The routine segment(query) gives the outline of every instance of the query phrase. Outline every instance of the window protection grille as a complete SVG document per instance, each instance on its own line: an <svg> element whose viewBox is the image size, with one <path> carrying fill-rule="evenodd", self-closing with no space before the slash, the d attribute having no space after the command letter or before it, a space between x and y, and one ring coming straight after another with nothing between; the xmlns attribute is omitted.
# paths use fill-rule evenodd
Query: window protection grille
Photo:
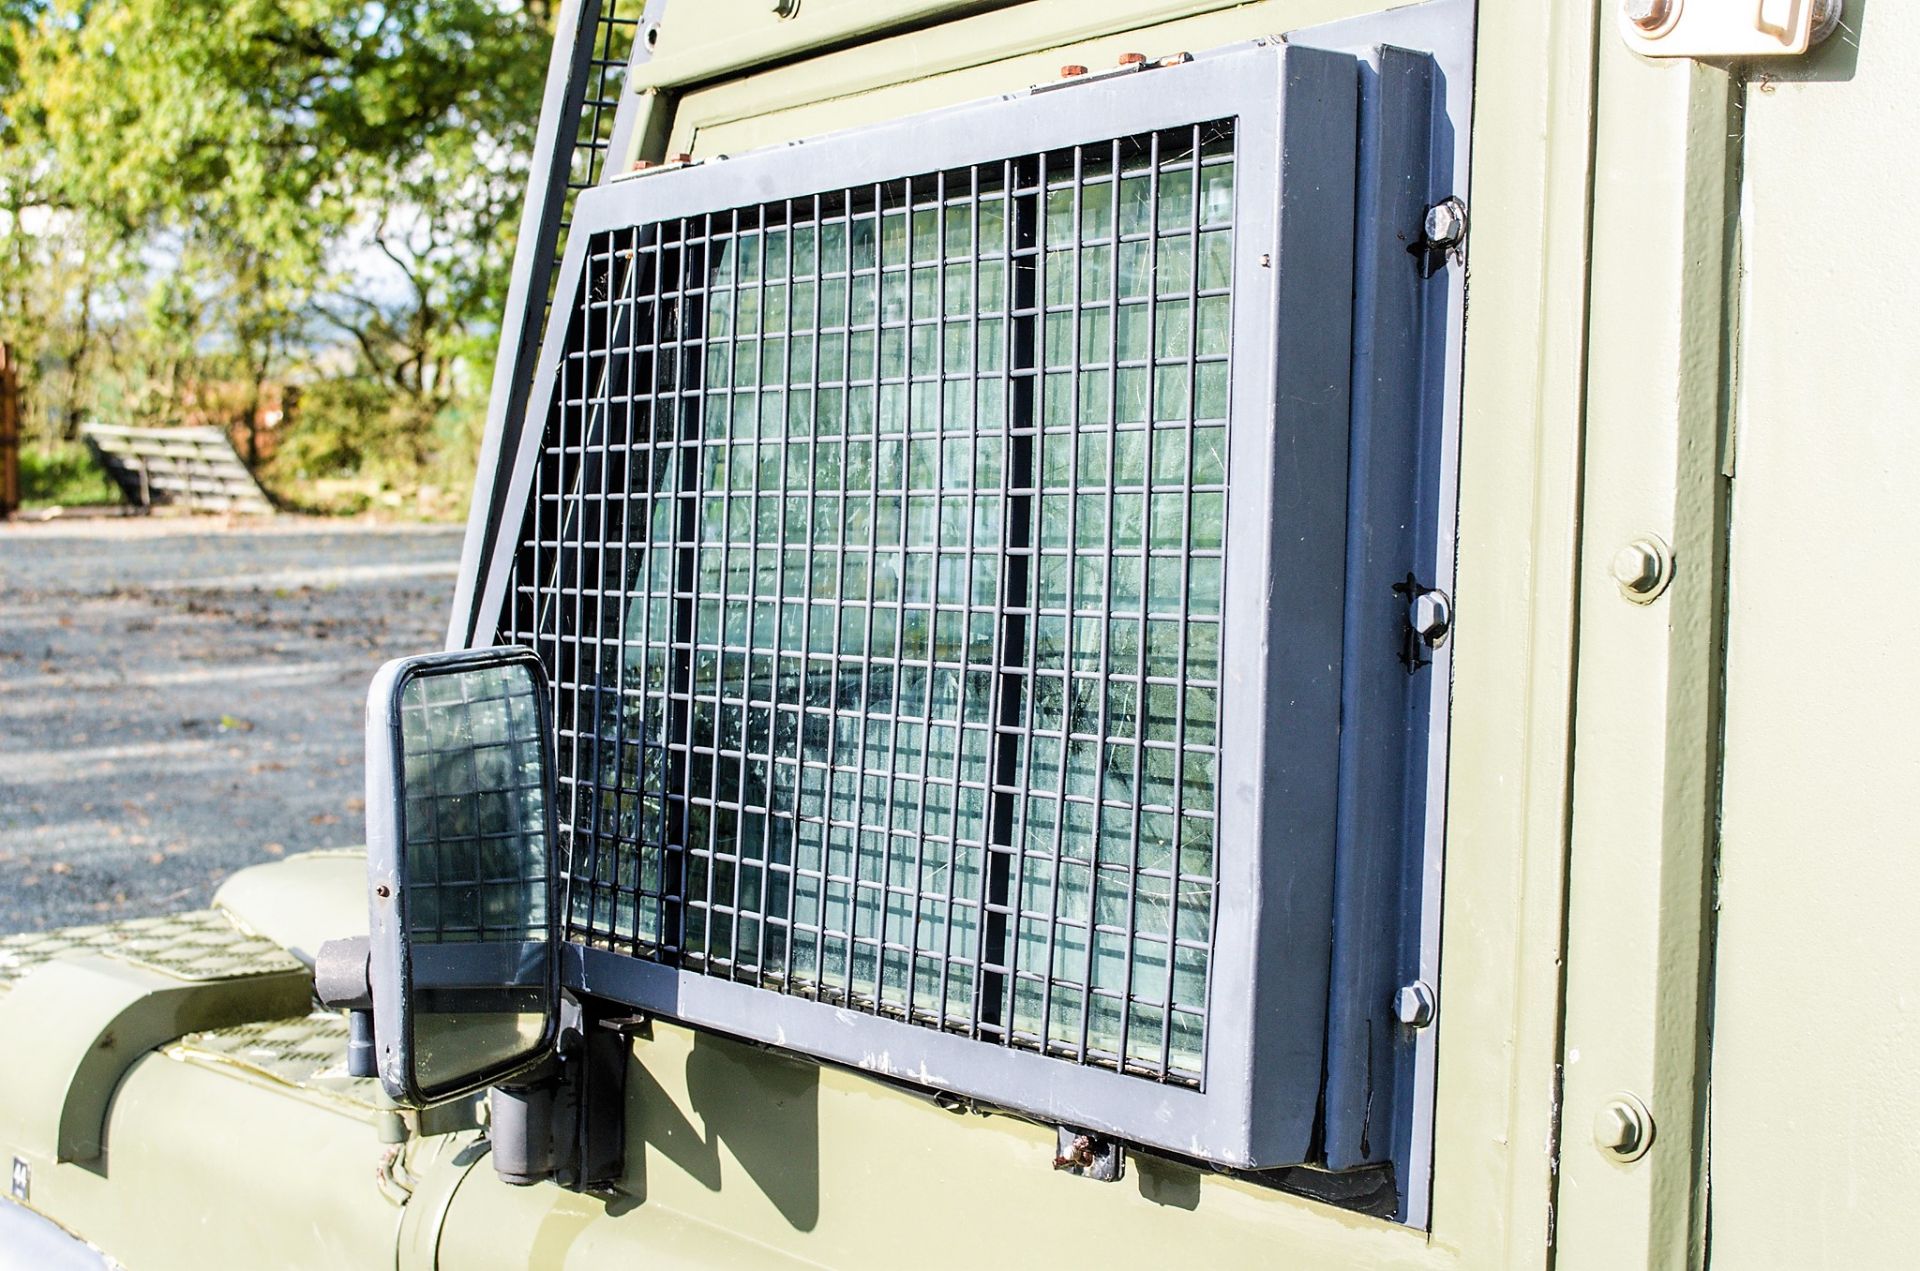
<svg viewBox="0 0 1920 1271"><path fill-rule="evenodd" d="M1200 1083L1212 902L1232 241L1233 125L1218 122L620 231L595 239L543 486L508 640L533 642L585 677L559 680L562 830L570 845L569 934L693 969L1161 1079ZM565 553L583 561L575 611L538 583Z"/></svg>
<svg viewBox="0 0 1920 1271"><path fill-rule="evenodd" d="M1367 684L1389 669L1415 698L1443 681L1405 653L1400 556L1408 505L1395 483L1424 481L1396 449L1443 365L1417 315L1434 292L1398 293L1435 132L1417 73L1393 71L1398 97L1380 97L1353 54L1262 42L1176 64L610 184L581 197L541 366L535 420L498 476L506 518L476 589L498 640L535 647L555 682L559 817L568 840L566 980L584 992L1226 1164L1272 1166L1314 1159L1330 1062L1367 1064L1340 1078L1363 1158L1403 1151L1404 1113L1368 1146L1374 1058L1402 955L1366 915L1384 871L1428 839L1376 775L1423 741L1418 708L1342 731L1343 656L1364 647ZM1371 808L1364 845L1339 837L1351 806ZM1350 951L1347 979L1330 982L1329 946ZM1348 449L1349 410L1376 441Z"/></svg>

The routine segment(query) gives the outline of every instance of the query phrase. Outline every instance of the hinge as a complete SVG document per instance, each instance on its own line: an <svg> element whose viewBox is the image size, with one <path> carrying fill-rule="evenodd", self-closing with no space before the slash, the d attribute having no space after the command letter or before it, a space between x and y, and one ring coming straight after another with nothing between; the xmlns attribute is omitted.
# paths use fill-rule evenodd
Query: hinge
<svg viewBox="0 0 1920 1271"><path fill-rule="evenodd" d="M1801 55L1832 34L1841 24L1844 0L1618 0L1620 32L1630 48L1646 57L1714 59Z"/></svg>
<svg viewBox="0 0 1920 1271"><path fill-rule="evenodd" d="M1070 64L1061 67L1060 76L1057 80L1030 86L1029 93L1034 95L1114 79L1156 68L1182 64L1191 60L1190 53L1182 52L1156 59L1148 59L1143 53L1123 53L1114 67L1094 71L1084 65Z"/></svg>

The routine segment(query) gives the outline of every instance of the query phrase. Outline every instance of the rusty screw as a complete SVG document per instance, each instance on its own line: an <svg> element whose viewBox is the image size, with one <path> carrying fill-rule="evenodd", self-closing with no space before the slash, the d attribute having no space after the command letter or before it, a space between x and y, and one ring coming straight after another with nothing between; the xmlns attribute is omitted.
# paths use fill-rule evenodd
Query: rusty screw
<svg viewBox="0 0 1920 1271"><path fill-rule="evenodd" d="M1075 64L1069 64L1061 67L1060 76L1063 79L1071 78L1088 74L1088 69L1085 65Z"/></svg>
<svg viewBox="0 0 1920 1271"><path fill-rule="evenodd" d="M1120 55L1117 60L1117 65L1124 66L1141 64L1147 61L1146 55L1138 52L1128 52Z"/></svg>
<svg viewBox="0 0 1920 1271"><path fill-rule="evenodd" d="M1624 0L1624 12L1629 22L1644 31L1652 31L1666 23L1673 10L1672 0Z"/></svg>

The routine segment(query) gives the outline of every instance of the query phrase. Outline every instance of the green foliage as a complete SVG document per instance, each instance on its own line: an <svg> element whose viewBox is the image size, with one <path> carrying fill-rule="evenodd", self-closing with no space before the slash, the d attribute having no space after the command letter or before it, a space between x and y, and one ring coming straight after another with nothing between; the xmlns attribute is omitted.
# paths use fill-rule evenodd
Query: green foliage
<svg viewBox="0 0 1920 1271"><path fill-rule="evenodd" d="M549 39L544 10L499 0L0 0L0 335L25 347L38 420L69 435L85 417L158 424L188 417L210 383L227 387L231 423L256 442L251 421L269 383L302 382L305 404L268 475L377 470L401 481L432 468L443 449L462 449L491 375L487 332L502 306Z"/></svg>
<svg viewBox="0 0 1920 1271"><path fill-rule="evenodd" d="M27 508L52 506L69 507L119 504L121 496L99 467L85 445L69 443L52 447L26 446L20 452L20 470L22 505Z"/></svg>

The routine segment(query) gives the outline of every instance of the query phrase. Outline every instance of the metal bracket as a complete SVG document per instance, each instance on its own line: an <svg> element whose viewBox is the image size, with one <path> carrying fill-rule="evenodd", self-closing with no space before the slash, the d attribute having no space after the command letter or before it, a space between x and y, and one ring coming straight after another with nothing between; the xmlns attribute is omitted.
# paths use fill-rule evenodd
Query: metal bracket
<svg viewBox="0 0 1920 1271"><path fill-rule="evenodd" d="M1116 1182L1124 1177L1125 1167L1124 1149L1118 1141L1058 1126L1058 1148L1051 1164L1055 1170L1102 1182Z"/></svg>
<svg viewBox="0 0 1920 1271"><path fill-rule="evenodd" d="M1620 0L1618 23L1623 38L1631 49L1646 57L1714 59L1802 55L1836 30L1841 20L1844 0Z"/></svg>
<svg viewBox="0 0 1920 1271"><path fill-rule="evenodd" d="M315 995L324 1007L347 1011L349 1027L347 1070L349 1077L372 1078L378 1076L373 1023L369 936L327 940L319 948L315 962Z"/></svg>
<svg viewBox="0 0 1920 1271"><path fill-rule="evenodd" d="M608 1017L591 1003L568 998L563 1005L563 1019L554 1061L528 1081L513 1087L496 1087L490 1091L492 1161L502 1181L516 1187L549 1180L576 1192L606 1187L619 1178L624 1166L625 1082L629 1048L627 1035L635 1029L637 1016Z"/></svg>

